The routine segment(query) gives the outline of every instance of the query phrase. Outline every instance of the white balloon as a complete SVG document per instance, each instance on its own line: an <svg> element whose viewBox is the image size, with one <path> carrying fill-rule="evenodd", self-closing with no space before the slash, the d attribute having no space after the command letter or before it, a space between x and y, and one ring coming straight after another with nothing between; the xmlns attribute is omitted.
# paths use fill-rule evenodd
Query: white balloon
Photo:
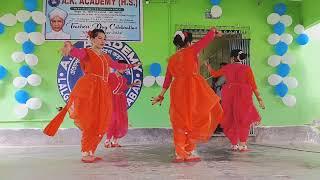
<svg viewBox="0 0 320 180"><path fill-rule="evenodd" d="M6 14L0 18L0 22L5 25L8 26L13 26L17 23L17 19L16 16L10 13L8 14Z"/></svg>
<svg viewBox="0 0 320 180"><path fill-rule="evenodd" d="M282 100L284 104L290 107L292 107L296 105L296 97L292 95L287 95L283 97Z"/></svg>
<svg viewBox="0 0 320 180"><path fill-rule="evenodd" d="M286 53L283 57L282 55L282 63L287 64L289 64L290 65L295 63L294 56L293 56L290 54Z"/></svg>
<svg viewBox="0 0 320 180"><path fill-rule="evenodd" d="M276 13L271 13L267 18L267 23L273 25L279 22L280 20L280 15Z"/></svg>
<svg viewBox="0 0 320 180"><path fill-rule="evenodd" d="M31 98L27 100L26 104L29 109L36 110L40 109L42 105L42 102L40 98Z"/></svg>
<svg viewBox="0 0 320 180"><path fill-rule="evenodd" d="M149 87L153 86L156 80L157 79L153 76L146 76L143 80L143 85L147 87Z"/></svg>
<svg viewBox="0 0 320 180"><path fill-rule="evenodd" d="M280 18L280 22L282 23L287 27L291 25L292 24L292 20L291 16L287 15L282 15Z"/></svg>
<svg viewBox="0 0 320 180"><path fill-rule="evenodd" d="M27 77L27 82L30 84L28 85L35 86L39 86L41 84L42 80L40 76L36 74L32 74Z"/></svg>
<svg viewBox="0 0 320 180"><path fill-rule="evenodd" d="M277 55L273 55L269 57L268 60L268 64L273 67L275 67L279 65L281 61L281 57Z"/></svg>
<svg viewBox="0 0 320 180"><path fill-rule="evenodd" d="M38 64L38 57L36 55L32 54L26 54L25 56L25 60L28 65L30 66L34 66Z"/></svg>
<svg viewBox="0 0 320 180"><path fill-rule="evenodd" d="M27 79L23 77L16 77L13 81L14 88L15 87L20 89L26 86L27 84Z"/></svg>
<svg viewBox="0 0 320 180"><path fill-rule="evenodd" d="M211 15L213 18L217 18L221 16L222 14L222 8L219 6L216 5L212 7L211 10Z"/></svg>
<svg viewBox="0 0 320 180"><path fill-rule="evenodd" d="M25 59L25 53L23 52L14 52L11 56L12 60L16 63L20 63L24 61Z"/></svg>
<svg viewBox="0 0 320 180"><path fill-rule="evenodd" d="M21 22L25 22L29 20L31 16L31 13L28 11L25 10L21 10L17 12L16 16L18 21Z"/></svg>
<svg viewBox="0 0 320 180"><path fill-rule="evenodd" d="M32 33L28 33L30 34L28 35L30 39L34 44L39 45L43 44L45 40L45 38L43 34L39 32L30 32Z"/></svg>
<svg viewBox="0 0 320 180"><path fill-rule="evenodd" d="M46 17L44 13L39 11L34 11L31 13L33 21L37 23L38 24L44 24L46 21Z"/></svg>
<svg viewBox="0 0 320 180"><path fill-rule="evenodd" d="M27 41L29 40L29 38L28 33L24 32L20 32L16 34L15 37L15 41L20 44L22 44Z"/></svg>
<svg viewBox="0 0 320 180"><path fill-rule="evenodd" d="M283 80L284 84L286 84L289 89L293 89L298 87L298 80L294 77L285 77Z"/></svg>
<svg viewBox="0 0 320 180"><path fill-rule="evenodd" d="M27 116L28 112L28 108L26 104L18 104L14 109L15 115L16 113L17 118L21 119Z"/></svg>
<svg viewBox="0 0 320 180"><path fill-rule="evenodd" d="M269 76L268 79L269 84L273 86L278 85L280 82L281 84L281 82L283 78L280 76L276 74L273 74Z"/></svg>
<svg viewBox="0 0 320 180"><path fill-rule="evenodd" d="M164 76L157 76L156 79L157 84L162 87L164 82L165 78Z"/></svg>
<svg viewBox="0 0 320 180"><path fill-rule="evenodd" d="M268 40L269 44L273 45L277 44L280 40L280 36L278 34L272 33L274 34L269 35Z"/></svg>
<svg viewBox="0 0 320 180"><path fill-rule="evenodd" d="M294 27L294 31L297 35L298 34L304 33L305 30L303 25L299 24Z"/></svg>
<svg viewBox="0 0 320 180"><path fill-rule="evenodd" d="M287 33L285 33L281 35L281 41L287 43L285 44L290 45L292 43L293 39L292 35Z"/></svg>

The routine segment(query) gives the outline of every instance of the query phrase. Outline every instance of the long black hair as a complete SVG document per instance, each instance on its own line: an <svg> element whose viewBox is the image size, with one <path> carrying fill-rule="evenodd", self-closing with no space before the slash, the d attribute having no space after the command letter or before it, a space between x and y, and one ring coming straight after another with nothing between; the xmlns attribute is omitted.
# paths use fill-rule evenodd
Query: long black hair
<svg viewBox="0 0 320 180"><path fill-rule="evenodd" d="M173 40L173 43L178 49L181 48L185 47L188 43L191 43L193 39L192 34L193 33L188 32L184 31L186 32L182 32L183 34L183 38L180 34L176 34Z"/></svg>

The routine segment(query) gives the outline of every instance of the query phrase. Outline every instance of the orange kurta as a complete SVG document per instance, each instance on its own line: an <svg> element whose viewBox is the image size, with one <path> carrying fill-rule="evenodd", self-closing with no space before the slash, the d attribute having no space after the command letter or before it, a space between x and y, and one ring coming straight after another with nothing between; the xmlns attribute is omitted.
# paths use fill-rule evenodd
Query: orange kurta
<svg viewBox="0 0 320 180"><path fill-rule="evenodd" d="M214 32L209 32L205 38L197 44L184 49L180 50L169 59L167 70L167 77L172 77L173 79L170 90L170 118L174 134L174 140L176 147L176 153L180 156L184 158L195 148L193 144L198 142L207 141L210 137L222 118L223 112L219 102L220 99L214 92L203 77L199 74L198 55L199 50L209 43L214 38ZM202 41L208 41L205 43Z"/></svg>
<svg viewBox="0 0 320 180"><path fill-rule="evenodd" d="M44 131L45 134L52 136L56 133L64 118L68 111L70 115L70 118L74 119L75 124L82 130L82 151L90 151L94 152L102 137L106 132L106 130L111 119L112 111L112 92L108 81L109 71L109 67L113 67L119 69L124 69L128 67L127 65L114 63L109 56L105 54L100 56L91 49L83 49L79 50L74 48L71 52L71 55L79 58L84 75L77 82L70 95L69 101L63 109L49 124Z"/></svg>

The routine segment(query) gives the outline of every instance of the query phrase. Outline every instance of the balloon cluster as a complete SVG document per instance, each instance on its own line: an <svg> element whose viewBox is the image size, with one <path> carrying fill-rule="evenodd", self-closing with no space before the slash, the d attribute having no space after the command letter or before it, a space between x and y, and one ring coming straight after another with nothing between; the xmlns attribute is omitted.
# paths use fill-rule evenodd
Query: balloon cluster
<svg viewBox="0 0 320 180"><path fill-rule="evenodd" d="M150 66L149 71L151 75L152 76L146 76L143 80L143 85L146 87L150 87L154 85L155 83L155 82L160 86L162 87L164 82L164 76L160 76L161 74L161 65L158 63L152 63Z"/></svg>
<svg viewBox="0 0 320 180"><path fill-rule="evenodd" d="M221 1L222 0L210 0L211 4L213 5L211 9L210 14L212 18L219 18L222 14L222 9L219 5Z"/></svg>
<svg viewBox="0 0 320 180"><path fill-rule="evenodd" d="M297 88L298 82L296 78L288 76L290 73L291 69L290 65L294 63L294 59L291 55L287 53L290 45L293 41L293 37L291 34L285 33L286 27L288 27L292 24L292 20L291 16L285 14L287 10L287 6L283 3L279 3L274 6L274 13L271 13L267 18L268 24L273 25L273 31L275 32L268 36L268 40L269 44L274 45L275 55L271 55L268 59L268 64L273 67L277 67L277 73L273 74L268 77L268 81L271 86L274 86L275 93L281 98L283 103L288 106L291 107L296 105L296 98L292 95L288 95L288 90L290 89Z"/></svg>
<svg viewBox="0 0 320 180"><path fill-rule="evenodd" d="M42 45L45 41L43 34L39 32L36 32L36 28L37 24L43 25L46 21L46 17L44 13L39 11L36 11L37 7L37 0L23 0L24 4L25 10L19 10L15 15L9 14L5 15L4 21L6 25L13 25L17 23L17 21L24 24L24 32L18 32L14 38L17 43L22 45L22 51L17 51L12 53L11 57L14 63L23 63L18 71L20 76L14 78L13 85L17 90L14 96L18 104L14 110L15 113L18 118L23 118L27 116L29 109L33 110L37 110L41 108L42 102L40 98L34 97L30 97L29 93L23 89L27 84L33 87L41 85L42 79L38 74L34 74L31 67L35 67L38 63L38 57L34 53L36 45ZM0 29L1 31L1 24Z"/></svg>

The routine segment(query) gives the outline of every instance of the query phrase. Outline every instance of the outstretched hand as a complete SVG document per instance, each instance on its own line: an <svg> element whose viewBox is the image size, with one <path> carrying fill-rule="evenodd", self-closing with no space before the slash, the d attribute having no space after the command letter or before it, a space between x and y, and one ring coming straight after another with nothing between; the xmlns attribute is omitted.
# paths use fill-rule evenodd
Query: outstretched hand
<svg viewBox="0 0 320 180"><path fill-rule="evenodd" d="M159 95L160 96L154 97L152 97L151 102L152 100L152 105L154 105L158 103L159 103L160 107L162 104L163 99L164 101L164 97Z"/></svg>

